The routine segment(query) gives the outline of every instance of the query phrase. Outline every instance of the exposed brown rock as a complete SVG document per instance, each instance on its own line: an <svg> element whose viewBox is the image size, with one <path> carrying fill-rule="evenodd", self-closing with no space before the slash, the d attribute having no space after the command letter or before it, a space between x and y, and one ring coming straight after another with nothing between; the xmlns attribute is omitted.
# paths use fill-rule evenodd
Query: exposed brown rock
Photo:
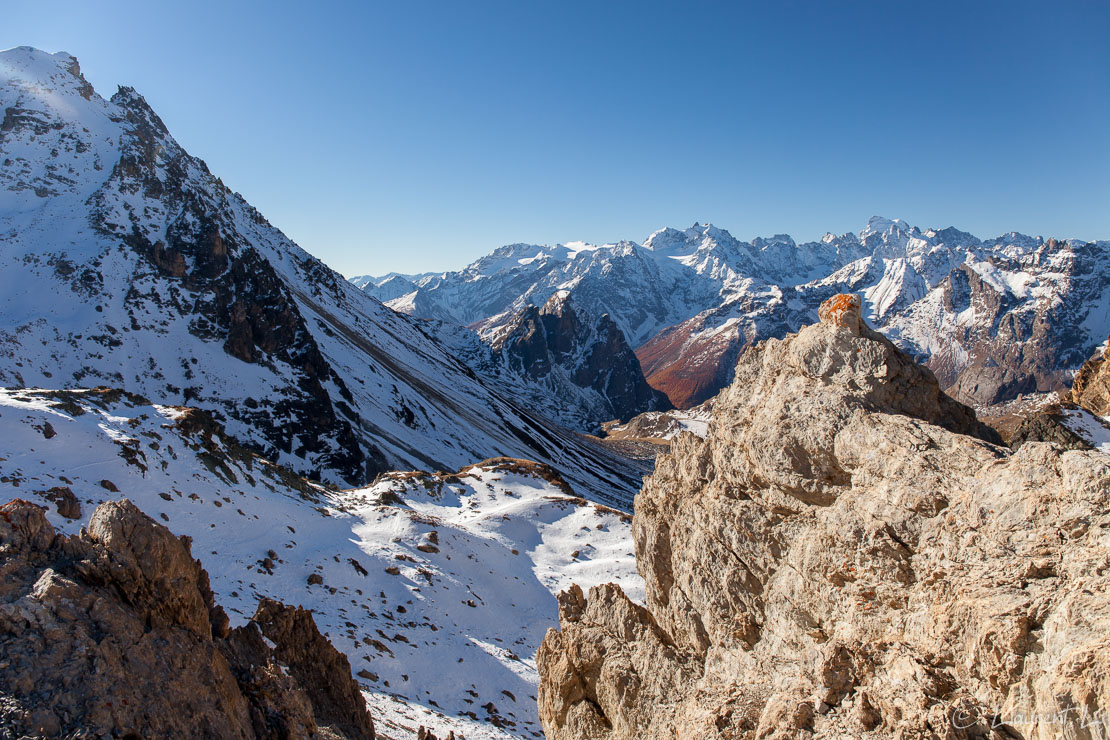
<svg viewBox="0 0 1110 740"><path fill-rule="evenodd" d="M309 612L299 607L287 606L276 601L263 598L251 622L258 625L263 635L275 644L274 657L282 664L288 667L290 675L303 689L310 699L317 723L344 737L374 737L373 725L357 685L352 679L349 661L320 634Z"/></svg>
<svg viewBox="0 0 1110 740"><path fill-rule="evenodd" d="M76 519L81 517L81 508L80 503L71 489L67 486L57 486L44 491L41 495L48 500L54 502L59 515L69 519Z"/></svg>
<svg viewBox="0 0 1110 740"><path fill-rule="evenodd" d="M691 408L713 397L730 382L732 369L741 350L749 344L750 337L732 332L719 332L709 331L714 312L710 311L664 329L635 350L647 381L654 388L665 393L673 404L680 409Z"/></svg>
<svg viewBox="0 0 1110 740"><path fill-rule="evenodd" d="M366 711L344 659L342 674L336 652L317 632L309 614L270 603L255 618L266 630L285 610L294 612L297 629L273 631L274 650L266 646L255 623L229 631L225 612L214 603L206 572L191 555L188 538L177 538L126 500L102 504L91 516L86 532L72 537L56 534L39 507L19 499L0 507L0 692L0 736L292 738L313 738L326 728L335 736L373 738L368 715L362 723L348 721ZM302 680L316 677L299 670L311 651L312 659L333 671L327 681L309 687Z"/></svg>
<svg viewBox="0 0 1110 740"><path fill-rule="evenodd" d="M1074 379L1071 391L1072 400L1078 405L1099 416L1110 416L1110 340L1101 356L1097 353L1084 364Z"/></svg>
<svg viewBox="0 0 1110 740"><path fill-rule="evenodd" d="M1101 455L1029 442L1013 455L961 405L941 394L934 377L864 325L845 320L847 312L781 340L764 342L743 355L733 383L718 399L707 439L681 434L637 497L634 525L637 564L646 581L646 606L635 605L613 584L560 596L560 631L549 630L538 654L540 716L550 740L578 739L873 737L928 738L1105 736L1107 724L1089 736L1092 716L1105 718L1110 706L1110 575L1104 566L1110 551L1102 532L1110 525L1110 466Z"/></svg>

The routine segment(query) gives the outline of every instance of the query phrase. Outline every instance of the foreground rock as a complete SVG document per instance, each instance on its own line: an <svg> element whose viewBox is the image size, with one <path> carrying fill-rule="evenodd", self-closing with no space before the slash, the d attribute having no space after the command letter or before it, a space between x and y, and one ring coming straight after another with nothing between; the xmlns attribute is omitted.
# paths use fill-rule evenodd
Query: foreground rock
<svg viewBox="0 0 1110 740"><path fill-rule="evenodd" d="M1096 354L1085 363L1077 374L1073 382L1071 393L1073 402L1099 416L1110 416L1110 339L1101 354Z"/></svg>
<svg viewBox="0 0 1110 740"><path fill-rule="evenodd" d="M56 534L39 507L19 499L0 507L0 695L0 736L292 738L326 737L374 738L373 726L346 661L318 632L309 613L264 599L252 623L230 630L225 612L214 603L206 572L191 555L188 538L177 538L125 500L102 504L91 517L87 530L73 537Z"/></svg>
<svg viewBox="0 0 1110 740"><path fill-rule="evenodd" d="M791 738L795 737L1008 738L1107 737L1110 705L1110 548L1110 466L1100 454L1029 442L1012 455L970 410L941 394L934 376L859 321L858 304L848 296L823 306L821 323L749 350L738 364L735 381L718 399L707 439L681 434L637 497L634 524L637 564L646 581L646 606L635 605L614 585L566 592L560 598L561 631L549 631L538 654L540 714L549 738Z"/></svg>

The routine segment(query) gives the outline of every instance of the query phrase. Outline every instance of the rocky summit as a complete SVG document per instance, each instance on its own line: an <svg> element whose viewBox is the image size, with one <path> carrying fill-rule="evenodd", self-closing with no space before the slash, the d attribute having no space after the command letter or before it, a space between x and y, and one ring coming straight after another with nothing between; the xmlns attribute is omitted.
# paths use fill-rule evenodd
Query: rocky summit
<svg viewBox="0 0 1110 740"><path fill-rule="evenodd" d="M780 340L763 341L740 357L734 381L717 399L707 437L680 434L637 496L634 526L636 563L647 584L642 607L610 584L560 594L560 630L549 630L538 653L540 716L551 740L641 738L794 738L798 737L1005 738L1107 737L1110 730L1110 468L1106 456L1032 441L1013 453L964 406L943 395L934 376L859 319L859 304L852 296L834 296L821 307L822 320Z"/></svg>
<svg viewBox="0 0 1110 740"><path fill-rule="evenodd" d="M137 393L158 404L197 407L213 415L239 443L300 474L343 487L367 483L380 473L398 469L455 469L489 457L508 456L538 460L559 468L580 490L626 506L639 483L641 468L500 394L410 320L391 311L297 246L175 140L160 118L135 89L123 88L105 100L86 82L74 57L22 47L0 52L0 312L0 382L1 386L67 389L109 387Z"/></svg>
<svg viewBox="0 0 1110 740"><path fill-rule="evenodd" d="M231 630L223 609L214 603L207 572L193 559L188 538L177 538L126 500L102 503L79 536L56 535L42 508L17 499L0 508L0 736L9 737L375 738L373 724L346 659L319 633L309 612L263 598L252 621Z"/></svg>

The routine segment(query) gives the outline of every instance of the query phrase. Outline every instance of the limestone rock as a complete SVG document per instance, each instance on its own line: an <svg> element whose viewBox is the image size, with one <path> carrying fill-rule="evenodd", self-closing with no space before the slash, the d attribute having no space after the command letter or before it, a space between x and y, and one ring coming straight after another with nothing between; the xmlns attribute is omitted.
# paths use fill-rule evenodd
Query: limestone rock
<svg viewBox="0 0 1110 740"><path fill-rule="evenodd" d="M1072 400L1077 404L1099 416L1110 416L1110 340L1102 354L1096 354L1085 363L1074 379L1071 392Z"/></svg>
<svg viewBox="0 0 1110 740"><path fill-rule="evenodd" d="M0 508L0 695L0 736L292 738L329 737L373 738L372 725L345 660L318 634L310 615L272 602L262 605L253 623L230 631L225 613L214 602L205 570L191 556L188 538L176 537L125 500L105 503L93 513L86 531L72 537L56 534L39 507L17 499ZM277 615L293 612L296 630L266 632L276 647L267 647L256 624L267 630ZM331 673L326 680L299 668L312 659Z"/></svg>
<svg viewBox="0 0 1110 740"><path fill-rule="evenodd" d="M940 393L935 377L853 316L849 300L843 310L825 311L826 319L782 340L766 341L741 356L733 384L720 395L706 439L680 434L637 496L634 523L637 564L646 581L646 605L634 605L615 585L568 592L560 600L560 630L549 630L538 655L540 715L549 739L876 737L923 738L1106 736L1109 726L1090 722L1110 710L1110 545L1102 533L1110 526L1110 467L1103 456L1033 442L1012 453L964 407Z"/></svg>
<svg viewBox="0 0 1110 740"><path fill-rule="evenodd" d="M858 295L850 294L837 294L824 301L818 309L818 315L821 321L837 326L845 327L857 332L861 324L861 301Z"/></svg>

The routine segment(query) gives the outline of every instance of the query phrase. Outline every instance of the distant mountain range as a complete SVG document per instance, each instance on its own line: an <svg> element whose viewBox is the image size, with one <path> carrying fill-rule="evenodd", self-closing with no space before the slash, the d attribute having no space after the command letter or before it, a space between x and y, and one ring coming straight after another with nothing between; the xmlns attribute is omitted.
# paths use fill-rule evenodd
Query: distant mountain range
<svg viewBox="0 0 1110 740"><path fill-rule="evenodd" d="M568 291L579 309L598 316L606 313L633 345L650 385L666 393L677 407L690 407L712 396L730 380L737 353L761 338L782 336L816 320L816 308L826 298L841 291L862 294L867 321L936 373L947 392L964 402L983 405L1005 401L1024 393L1060 389L1110 332L1110 242L1032 237L1013 232L986 241L954 228L921 230L898 219L872 218L861 231L799 244L786 234L743 242L713 225L696 224L684 230L665 228L650 235L643 243L536 245L505 245L459 271L417 276L394 275L361 281L365 290L399 312L470 327L489 340L529 305L542 305L558 291Z"/></svg>

